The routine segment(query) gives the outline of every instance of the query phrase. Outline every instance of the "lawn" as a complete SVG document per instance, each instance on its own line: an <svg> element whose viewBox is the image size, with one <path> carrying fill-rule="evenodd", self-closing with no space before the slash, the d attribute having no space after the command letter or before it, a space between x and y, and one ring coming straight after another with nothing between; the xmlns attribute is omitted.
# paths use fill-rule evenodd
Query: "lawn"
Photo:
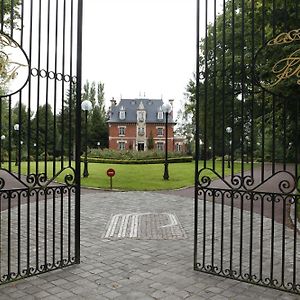
<svg viewBox="0 0 300 300"><path fill-rule="evenodd" d="M128 165L122 164L113 164L91 163L88 164L89 178L81 178L82 187L91 187L107 189L110 188L110 180L106 173L107 169L112 168L117 172L113 180L113 188L123 190L153 190L176 189L183 187L192 186L194 183L194 172L195 168L194 162L189 163L169 163L169 175L170 177L168 181L163 180L163 176L164 168L163 164ZM52 175L52 162L48 162L47 166L49 179ZM27 174L27 164L22 162L21 169L21 174ZM222 162L218 161L216 164L216 169L219 174L221 174ZM40 162L39 165L39 172L44 172L44 163ZM31 172L35 174L36 163L31 163ZM62 181L67 172L65 172L58 177L58 181ZM240 163L235 163L236 172L238 172L240 167ZM226 174L229 174L231 170L225 166L225 170ZM56 162L56 169L60 171L60 164ZM12 166L12 171L16 171L18 167ZM249 169L251 165L245 165L245 169ZM199 163L199 169L203 166L202 162ZM211 162L208 162L208 167L211 167ZM81 173L83 173L83 163L81 169ZM64 165L68 165L66 161ZM214 175L211 173L208 175Z"/></svg>

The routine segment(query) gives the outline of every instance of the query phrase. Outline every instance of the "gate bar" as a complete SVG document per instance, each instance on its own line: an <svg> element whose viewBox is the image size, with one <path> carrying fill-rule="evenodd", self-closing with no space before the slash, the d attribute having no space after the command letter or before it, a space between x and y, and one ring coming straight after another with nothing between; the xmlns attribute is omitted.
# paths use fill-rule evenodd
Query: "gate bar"
<svg viewBox="0 0 300 300"><path fill-rule="evenodd" d="M80 166L80 162L81 140L81 96L82 74L82 34L83 12L83 0L78 0L78 13L77 36L77 42L78 40L77 49L77 73L76 96L76 135L77 139L76 144L76 167L75 180L76 184L75 205L75 263L80 264L80 173L81 175Z"/></svg>

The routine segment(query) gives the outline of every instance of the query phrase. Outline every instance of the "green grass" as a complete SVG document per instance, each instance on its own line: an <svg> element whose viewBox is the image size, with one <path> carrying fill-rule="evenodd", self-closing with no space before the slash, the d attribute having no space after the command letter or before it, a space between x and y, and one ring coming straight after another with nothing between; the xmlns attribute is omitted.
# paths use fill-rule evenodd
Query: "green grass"
<svg viewBox="0 0 300 300"><path fill-rule="evenodd" d="M123 190L159 190L176 189L193 185L195 168L194 162L189 163L169 163L169 175L170 177L168 181L163 180L164 164L129 165L113 164L91 163L88 164L89 178L81 178L81 183L83 187L91 187L109 189L110 187L110 180L105 171L109 168L115 169L116 173L115 177L113 177L113 188ZM48 178L52 178L52 171L53 163L49 161L47 165L48 173ZM25 162L21 164L21 174L27 174L27 165ZM218 174L221 174L222 162L218 161L216 163L216 170ZM39 168L39 173L44 172L45 164L41 161L38 166ZM30 164L31 173L36 173L36 163L34 162ZM235 163L236 174L240 172L241 163ZM63 181L64 176L69 172L65 171L58 177L58 181ZM58 172L61 168L60 163L56 163L56 169ZM212 172L205 172L212 178L216 177ZM225 170L226 174L230 173L231 169L227 168L225 163ZM12 167L12 171L16 173L17 169L13 163ZM203 163L199 162L199 169L203 167ZM245 170L250 168L250 164L245 166ZM81 166L81 175L83 172L83 163ZM211 162L208 162L207 167L211 167ZM69 165L65 161L64 166ZM4 163L4 167L8 167Z"/></svg>

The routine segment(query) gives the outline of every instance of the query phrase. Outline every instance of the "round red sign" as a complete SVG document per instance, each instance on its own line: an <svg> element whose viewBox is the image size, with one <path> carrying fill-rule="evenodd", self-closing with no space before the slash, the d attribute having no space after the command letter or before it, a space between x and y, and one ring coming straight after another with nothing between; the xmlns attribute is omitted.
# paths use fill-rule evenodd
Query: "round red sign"
<svg viewBox="0 0 300 300"><path fill-rule="evenodd" d="M111 177L115 176L115 170L111 168L109 169L108 169L106 173L107 173L107 176Z"/></svg>

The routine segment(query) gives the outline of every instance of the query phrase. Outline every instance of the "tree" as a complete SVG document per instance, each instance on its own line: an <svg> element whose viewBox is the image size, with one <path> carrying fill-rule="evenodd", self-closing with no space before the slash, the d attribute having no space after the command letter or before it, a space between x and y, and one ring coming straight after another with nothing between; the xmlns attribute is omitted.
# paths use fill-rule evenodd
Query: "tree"
<svg viewBox="0 0 300 300"><path fill-rule="evenodd" d="M193 142L195 134L195 128L192 116L187 110L184 110L180 109L178 113L177 124L176 133L177 135L185 137L185 138L187 142L187 152L190 156L193 153L194 149L194 144Z"/></svg>
<svg viewBox="0 0 300 300"><path fill-rule="evenodd" d="M7 33L9 33L11 28L19 28L18 21L20 18L19 7L20 9L20 0L10 1L12 0L3 0L0 7L1 11L0 15L1 17L1 30L4 34L7 30ZM11 40L7 39L4 35L0 35L0 96L5 94L7 90L7 84L16 74L16 72L12 72L11 68L9 66L9 58L8 54L3 51L4 46L6 46L11 43ZM17 64L15 61L14 63L16 66Z"/></svg>
<svg viewBox="0 0 300 300"><path fill-rule="evenodd" d="M108 131L106 121L106 116L104 104L104 84L100 82L96 85L95 81L91 83L87 80L83 87L82 101L87 100L92 101L92 110L88 114L88 131L87 129L88 134L87 139L88 143L88 147L96 147L98 141L101 143L101 147L106 147L108 143ZM76 88L76 84L73 84L66 94L63 108L57 116L57 126L59 139L58 146L63 144L63 150L64 154L70 154L74 156L75 152L76 134L76 103L77 99ZM81 140L84 141L85 129L85 117L82 112L81 117L82 130L81 131ZM82 150L84 151L85 146L82 142ZM62 152L58 148L58 152Z"/></svg>
<svg viewBox="0 0 300 300"><path fill-rule="evenodd" d="M2 0L1 3L1 11L4 11L3 12L3 26L8 29L8 32L11 25L15 28L18 28L19 26L18 21L20 18L20 8L21 0L13 0L15 1L7 0ZM13 4L13 8L12 10L12 6ZM2 16L2 12L1 13Z"/></svg>
<svg viewBox="0 0 300 300"><path fill-rule="evenodd" d="M154 141L153 134L152 130L151 130L149 135L147 148L149 149L147 150L153 150L154 148Z"/></svg>
<svg viewBox="0 0 300 300"><path fill-rule="evenodd" d="M287 141L300 138L295 125L297 121L297 108L296 98L297 90L295 86L287 86L289 100L280 97L274 98L270 92L276 93L276 87L267 93L255 82L257 69L262 74L267 74L269 69L280 59L281 52L275 51L268 58L268 63L262 60L255 61L255 56L268 40L282 32L286 32L299 27L299 21L297 17L297 0L278 0L274 10L272 1L253 1L249 0L241 1L234 1L228 0L225 5L224 13L217 16L214 24L208 24L206 37L200 41L200 55L199 59L200 75L200 138L205 144L206 149L214 145L215 155L222 155L230 137L226 133L226 126L234 127L234 134L232 143L235 151L240 151L242 137L256 133L252 142L255 146L263 134L267 142L267 135L271 135L269 139L272 143L276 142L278 151L283 152L282 142L277 144L285 130ZM195 115L195 79L189 81L186 91L188 99L183 112L188 115ZM290 50L288 45L285 49L287 54ZM275 122L275 134L273 134L273 126ZM233 15L234 11L234 28L233 25ZM252 66L256 66L255 71ZM194 119L190 119L195 123Z"/></svg>
<svg viewBox="0 0 300 300"><path fill-rule="evenodd" d="M84 86L83 100L89 100L92 102L93 108L91 112L89 112L88 125L88 146L92 148L96 146L99 141L102 148L108 146L108 130L106 120L106 115L104 103L104 84L100 82L96 83L96 82L89 83L91 82L87 81Z"/></svg>
<svg viewBox="0 0 300 300"><path fill-rule="evenodd" d="M37 149L39 154L43 154L44 152L45 158L48 154L53 156L55 152L54 145L54 117L51 106L50 104L45 104L39 107L32 121L32 132L31 134L33 139L37 145L38 149Z"/></svg>
<svg viewBox="0 0 300 300"><path fill-rule="evenodd" d="M75 157L76 141L76 103L77 101L76 84L72 83L66 93L65 99L64 100L64 104L62 109L57 116L57 125L56 129L57 135L57 139L55 152L56 154L72 156Z"/></svg>

